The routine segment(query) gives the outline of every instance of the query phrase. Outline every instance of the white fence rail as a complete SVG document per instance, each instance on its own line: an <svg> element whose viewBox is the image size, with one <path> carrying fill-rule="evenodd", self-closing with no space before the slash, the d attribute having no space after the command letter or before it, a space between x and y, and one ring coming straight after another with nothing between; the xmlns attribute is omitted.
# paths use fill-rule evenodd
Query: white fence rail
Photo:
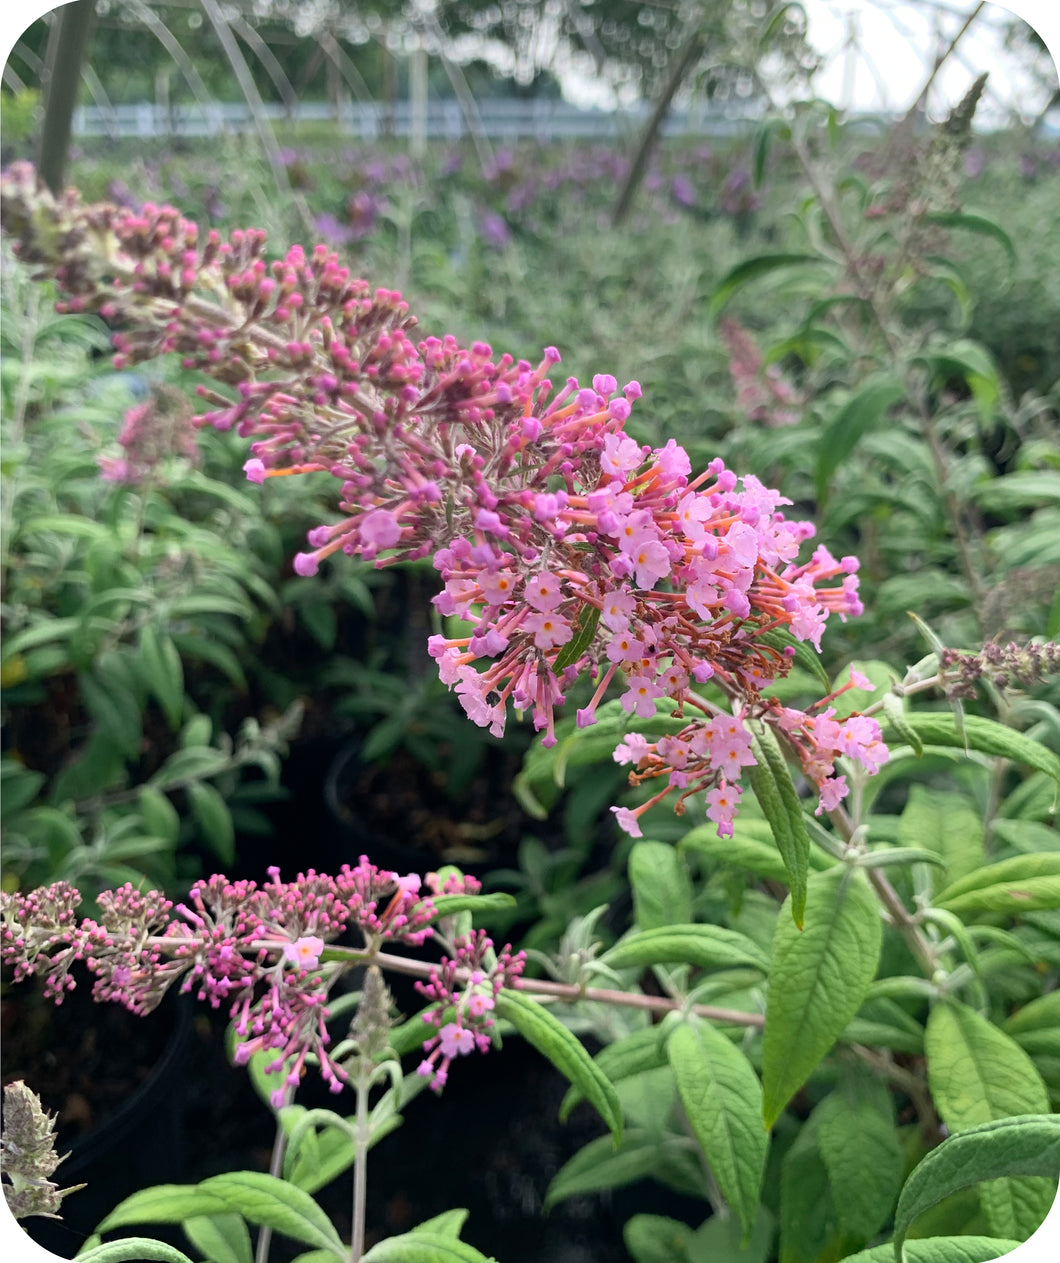
<svg viewBox="0 0 1060 1263"><path fill-rule="evenodd" d="M80 137L208 137L254 131L254 116L245 102L174 105L144 102L128 105L78 107L73 118L73 132ZM648 108L614 113L584 110L559 100L485 100L478 104L476 127L491 140L530 138L542 141L577 139L611 140L635 130L647 116ZM303 102L288 110L274 103L263 109L270 122L318 123L332 121L342 134L372 140L384 137L408 137L412 131L412 117L408 100L388 105L376 102L346 102L338 107L322 102ZM744 132L753 120L716 107L671 112L664 124L665 136L729 136ZM468 135L468 125L456 99L437 99L428 104L424 128L427 137L456 141Z"/></svg>

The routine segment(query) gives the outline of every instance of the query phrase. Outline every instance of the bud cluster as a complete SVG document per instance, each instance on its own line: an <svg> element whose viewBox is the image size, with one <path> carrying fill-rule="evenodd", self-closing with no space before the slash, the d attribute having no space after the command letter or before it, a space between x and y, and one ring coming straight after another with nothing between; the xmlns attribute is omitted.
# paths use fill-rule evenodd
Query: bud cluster
<svg viewBox="0 0 1060 1263"><path fill-rule="evenodd" d="M356 280L324 244L266 262L264 233L254 230L205 234L170 207L81 206L71 192L56 201L23 164L3 176L2 223L16 236L19 255L58 279L68 309L97 311L115 327L119 366L171 351L216 383L198 392L212 406L195 421L237 431L251 441L248 479L319 473L338 479L339 520L313 529L294 569L307 577L337 551L385 564L431 556L443 587L434 601L440 613L470 622L467 633L432 637L428 649L473 722L501 735L509 706L529 712L546 745L554 743L555 711L576 679L586 673L596 687L576 722L588 726L612 681L622 682L621 706L644 719L663 707L681 718L689 708L710 727L753 717L788 734L796 727L762 690L790 669L791 657L768 640L779 628L818 648L826 619L860 614L856 560L817 548L807 563L797 557L815 527L785 517L786 499L749 474L739 478L718 458L693 477L688 454L673 440L653 450L624 433L641 386L598 373L585 388L572 376L556 390L547 375L560 359L554 347L535 365L445 336L411 341L413 320L399 294ZM673 788L713 792L719 827L729 827L740 769L755 759L718 761L714 738L684 742L700 762L689 776L682 743L652 753ZM846 788L818 722L804 718L797 743L804 769L833 804ZM707 702L693 686L712 680L728 709ZM874 721L867 720L866 743L883 749Z"/></svg>
<svg viewBox="0 0 1060 1263"><path fill-rule="evenodd" d="M1012 641L1004 645L989 643L976 653L947 649L940 654L940 666L946 681L947 696L951 698L975 698L977 683L984 678L1001 690L1032 687L1060 671L1060 645L1056 642L1032 642L1021 646Z"/></svg>
<svg viewBox="0 0 1060 1263"><path fill-rule="evenodd" d="M3 1191L10 1213L17 1219L33 1216L58 1218L63 1197L86 1186L82 1185L61 1189L50 1178L64 1159L55 1152L54 1119L43 1110L39 1099L23 1082L17 1081L3 1087L3 1128L0 1137L0 1170L4 1176Z"/></svg>

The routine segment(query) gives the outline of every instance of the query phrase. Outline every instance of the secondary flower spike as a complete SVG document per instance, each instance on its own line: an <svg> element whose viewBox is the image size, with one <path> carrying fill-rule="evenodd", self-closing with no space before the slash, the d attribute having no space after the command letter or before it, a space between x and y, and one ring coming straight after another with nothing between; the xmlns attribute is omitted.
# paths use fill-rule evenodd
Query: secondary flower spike
<svg viewBox="0 0 1060 1263"><path fill-rule="evenodd" d="M612 683L631 718L677 717L667 741L638 740L630 779L663 778L649 804L616 812L619 824L636 835L645 808L676 791L678 808L690 794L707 790L708 817L731 833L742 768L754 764L747 724L767 723L782 733L829 810L847 793L834 761L840 754L874 771L888 756L874 720L843 721L787 710L763 691L791 668L792 657L769 635L781 629L819 649L826 619L860 614L856 558L834 558L823 545L799 560L814 526L785 517L788 500L749 474L739 477L717 458L695 475L686 451L673 440L652 450L624 431L641 386L598 373L590 386L550 380L560 354L550 346L536 363L498 356L481 341L466 348L450 335L412 340L414 321L400 295L355 278L327 246L291 247L281 259L266 259L264 232L203 233L171 207L83 206L72 191L55 200L25 163L4 174L0 210L21 258L58 280L65 310L97 311L114 327L118 366L173 352L212 383L198 389L207 406L195 424L236 429L250 444L247 479L314 474L336 478L337 520L313 529L293 568L307 577L335 552L370 559L378 566L430 556L439 575L438 611L470 621L468 635L431 637L428 650L472 721L502 735L511 706L529 712L546 745L555 742L555 713L575 679L587 673L596 689L576 721L587 727ZM710 701L695 686L714 684Z"/></svg>

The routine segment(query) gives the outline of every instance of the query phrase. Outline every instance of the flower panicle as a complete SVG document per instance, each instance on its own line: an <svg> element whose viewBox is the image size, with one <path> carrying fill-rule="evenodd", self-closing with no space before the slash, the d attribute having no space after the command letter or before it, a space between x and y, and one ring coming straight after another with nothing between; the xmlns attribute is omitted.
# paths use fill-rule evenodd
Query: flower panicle
<svg viewBox="0 0 1060 1263"><path fill-rule="evenodd" d="M308 1058L314 1060L332 1091L340 1091L348 1072L328 1055L328 994L347 962L326 963L326 946L352 928L360 934L360 949L371 955L385 943L423 945L436 912L430 893L421 895L422 879L377 868L363 855L356 866L343 865L335 877L309 870L286 882L274 866L263 884L216 875L195 883L184 901L175 905L159 891L140 892L129 884L98 896L99 919L77 917L81 895L64 881L31 892L0 892L0 957L18 980L42 976L46 995L59 1004L76 983L73 968L80 962L93 978L93 999L120 1003L136 1014L149 1014L173 985L216 1008L226 1007L239 1039L236 1062L243 1065L258 1051L272 1054L271 1066L285 1068L276 1103L302 1078ZM475 880L430 875L427 890L478 889Z"/></svg>
<svg viewBox="0 0 1060 1263"><path fill-rule="evenodd" d="M585 673L595 683L592 698L576 715L579 727L590 726L611 683L622 683L621 707L633 717L652 719L660 708L716 719L696 687L712 680L737 716L780 720L762 691L791 670L792 654L776 644L778 630L819 649L827 619L861 614L856 557L834 558L823 545L799 559L815 526L786 516L787 499L749 474L739 477L718 458L694 476L688 454L673 440L652 450L624 432L641 385L598 373L587 387L571 376L560 386L549 377L561 357L551 346L536 365L448 335L412 341L414 319L400 295L353 277L328 246L294 247L268 262L263 232L204 233L172 207L82 206L73 192L54 198L25 164L16 164L2 177L0 212L21 256L57 279L67 308L98 311L114 326L119 365L174 351L213 382L199 390L209 407L195 423L235 429L251 443L245 473L253 483L284 475L325 474L337 479L338 519L310 530L307 549L293 559L298 575L314 575L325 559L339 552L384 564L430 557L439 576L438 613L471 621L470 635L434 635L427 648L471 721L501 736L509 710L529 711L546 747L555 743L556 712L574 681ZM738 770L708 750L689 765L673 765L655 748L650 766L665 770L680 805L694 788L716 794L707 812L726 831L739 800ZM827 743L809 718L797 726L804 765L832 802L841 783L825 770ZM405 916L400 902L370 915ZM618 823L635 826L635 813L622 809Z"/></svg>
<svg viewBox="0 0 1060 1263"><path fill-rule="evenodd" d="M425 982L416 981L415 988L433 1005L424 1015L424 1020L438 1031L423 1043L424 1058L417 1068L418 1075L429 1079L432 1090L439 1094L447 1081L450 1066L455 1058L476 1051L485 1055L491 1044L492 1013L501 988L518 988L526 957L524 952L512 953L510 944L495 954L492 942L483 930L455 939L453 957L444 957Z"/></svg>

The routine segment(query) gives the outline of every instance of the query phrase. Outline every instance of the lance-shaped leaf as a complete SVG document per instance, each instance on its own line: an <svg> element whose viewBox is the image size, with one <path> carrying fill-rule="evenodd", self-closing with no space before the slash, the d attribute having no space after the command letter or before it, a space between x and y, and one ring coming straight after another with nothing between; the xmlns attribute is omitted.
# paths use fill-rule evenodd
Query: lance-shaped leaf
<svg viewBox="0 0 1060 1263"><path fill-rule="evenodd" d="M151 1263L193 1263L187 1256L178 1249L162 1242L148 1238L133 1237L99 1245L85 1253L78 1255L78 1263Z"/></svg>
<svg viewBox="0 0 1060 1263"><path fill-rule="evenodd" d="M183 1230L198 1252L212 1263L251 1263L252 1257L250 1234L241 1215L234 1213L205 1217L193 1217L183 1221Z"/></svg>
<svg viewBox="0 0 1060 1263"><path fill-rule="evenodd" d="M496 1263L493 1259L486 1256L470 1245L443 1232L413 1230L409 1233L387 1239L378 1243L362 1256L363 1263Z"/></svg>
<svg viewBox="0 0 1060 1263"><path fill-rule="evenodd" d="M435 915L431 917L431 921L463 911L475 913L512 907L516 901L513 896L503 892L493 892L485 895L460 894L432 896L431 900L436 910Z"/></svg>
<svg viewBox="0 0 1060 1263"><path fill-rule="evenodd" d="M983 825L981 815L963 795L945 792L915 784L911 788L900 822L899 837L903 845L911 847L926 847L935 852L945 864L947 881L956 881L977 870L983 863Z"/></svg>
<svg viewBox="0 0 1060 1263"><path fill-rule="evenodd" d="M557 674L578 661L586 651L594 638L600 618L601 608L585 603L578 615L571 640L561 648L552 667Z"/></svg>
<svg viewBox="0 0 1060 1263"><path fill-rule="evenodd" d="M903 1160L894 1120L893 1102L889 1091L882 1083L865 1075L847 1075L816 1108L818 1150L827 1172L832 1198L842 1224L851 1237L863 1244L872 1239L890 1216L901 1185Z"/></svg>
<svg viewBox="0 0 1060 1263"><path fill-rule="evenodd" d="M941 907L962 916L983 912L1015 914L1024 911L1060 907L1060 852L1035 852L1013 857L979 869L952 883L937 895L934 902Z"/></svg>
<svg viewBox="0 0 1060 1263"><path fill-rule="evenodd" d="M631 849L628 864L629 879L633 897L635 921L640 930L649 930L665 926L690 922L692 918L692 888L688 873L681 858L673 846L653 841L639 841Z"/></svg>
<svg viewBox="0 0 1060 1263"><path fill-rule="evenodd" d="M262 1172L240 1171L212 1177L200 1182L199 1189L222 1198L227 1204L224 1209L240 1212L250 1223L268 1227L279 1233L317 1248L330 1249L342 1263L347 1260L348 1255L331 1221L310 1195L283 1180Z"/></svg>
<svg viewBox="0 0 1060 1263"><path fill-rule="evenodd" d="M663 1032L659 1026L652 1025L635 1031L629 1035L603 1048L594 1058L595 1063L600 1071L613 1085L629 1077L665 1066L667 1061ZM584 1098L578 1086L572 1086L565 1095L560 1107L559 1114L561 1121L565 1121L571 1109Z"/></svg>
<svg viewBox="0 0 1060 1263"><path fill-rule="evenodd" d="M925 1040L929 1085L939 1114L951 1132L960 1132L991 1121L1026 1114L1046 1114L1050 1108L1047 1089L1031 1059L1012 1038L974 1010L956 1000L934 1005L928 1019ZM1043 1180L1002 1180L983 1185L978 1193L991 1230L999 1236L1027 1237L1040 1225L1052 1202L1054 1189Z"/></svg>
<svg viewBox="0 0 1060 1263"><path fill-rule="evenodd" d="M664 926L628 935L600 958L613 970L662 964L691 964L706 969L724 969L749 966L766 972L769 967L768 957L754 941L739 932L712 925L689 924Z"/></svg>
<svg viewBox="0 0 1060 1263"><path fill-rule="evenodd" d="M902 1190L896 1211L893 1250L895 1261L901 1263L902 1247L911 1224L919 1215L961 1188L1005 1177L1023 1176L1046 1177L1053 1181L1060 1173L1060 1117L1048 1114L1029 1114L1000 1119L980 1125L950 1137L924 1157L908 1178Z"/></svg>
<svg viewBox="0 0 1060 1263"><path fill-rule="evenodd" d="M1039 742L998 722L977 716L964 716L964 734L959 733L956 722L950 713L907 713L904 722L915 731L925 746L933 745L973 749L984 753L1007 758L1034 768L1046 774L1060 786L1060 758ZM885 717L881 723L885 740L893 736Z"/></svg>
<svg viewBox="0 0 1060 1263"><path fill-rule="evenodd" d="M877 969L882 935L879 906L863 874L837 868L811 876L808 884L805 930L799 931L782 909L775 932L763 1042L764 1119L771 1127L793 1094L800 1088L861 1006Z"/></svg>
<svg viewBox="0 0 1060 1263"><path fill-rule="evenodd" d="M787 871L790 894L790 912L797 926L802 927L805 910L810 844L809 836L803 821L801 804L779 745L773 733L764 725L756 724L752 739L752 747L757 763L746 770L752 788L771 829Z"/></svg>
<svg viewBox="0 0 1060 1263"><path fill-rule="evenodd" d="M568 1198L625 1186L647 1178L655 1178L692 1196L703 1195L702 1167L690 1140L674 1136L660 1138L657 1132L631 1128L624 1133L617 1149L607 1135L597 1138L581 1149L558 1172L549 1186L544 1203L546 1211L558 1202Z"/></svg>
<svg viewBox="0 0 1060 1263"><path fill-rule="evenodd" d="M745 285L761 276L810 264L828 264L828 260L818 255L803 253L778 253L769 255L758 255L743 261L730 270L721 281L711 298L709 309L711 318L715 318L733 296Z"/></svg>
<svg viewBox="0 0 1060 1263"><path fill-rule="evenodd" d="M833 473L848 457L862 437L873 428L881 424L889 410L905 397L905 391L898 381L889 376L868 382L840 407L825 428L817 448L816 486L819 499L823 499Z"/></svg>
<svg viewBox="0 0 1060 1263"><path fill-rule="evenodd" d="M978 1236L947 1236L905 1241L903 1252L904 1263L992 1263L1021 1244L1015 1240ZM847 1257L843 1263L894 1263L894 1246L889 1242Z"/></svg>
<svg viewBox="0 0 1060 1263"><path fill-rule="evenodd" d="M565 1075L572 1084L578 1087L586 1099L598 1112L617 1142L622 1135L622 1115L620 1102L613 1086L595 1063L579 1040L542 1005L517 991L505 988L497 995L495 1015L510 1022L523 1037Z"/></svg>
<svg viewBox="0 0 1060 1263"><path fill-rule="evenodd" d="M227 1213L231 1209L224 1198L210 1193L195 1185L167 1185L154 1186L131 1195L116 1206L97 1226L97 1232L102 1233L130 1225L148 1223L178 1223L189 1217Z"/></svg>
<svg viewBox="0 0 1060 1263"><path fill-rule="evenodd" d="M755 1220L769 1140L761 1121L762 1093L759 1081L747 1058L727 1037L704 1022L693 1019L677 1028L669 1039L667 1049L681 1101L702 1150L727 1201L740 1219L745 1240L749 1239Z"/></svg>
<svg viewBox="0 0 1060 1263"><path fill-rule="evenodd" d="M747 870L757 875L788 885L788 873L776 845L771 828L765 820L741 817L734 822L734 833L732 837L720 838L713 824L696 826L680 840L679 849L689 849L723 863ZM808 858L810 869L823 870L833 865L834 861L817 848L811 847Z"/></svg>

